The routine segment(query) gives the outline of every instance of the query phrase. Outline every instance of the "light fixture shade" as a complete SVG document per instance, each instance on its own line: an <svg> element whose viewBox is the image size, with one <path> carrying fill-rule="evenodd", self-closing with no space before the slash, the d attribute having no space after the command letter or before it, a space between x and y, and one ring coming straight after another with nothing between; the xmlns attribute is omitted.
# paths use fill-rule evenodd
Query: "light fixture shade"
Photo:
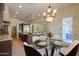
<svg viewBox="0 0 79 59"><path fill-rule="evenodd" d="M56 13L57 11L55 8L53 12Z"/></svg>
<svg viewBox="0 0 79 59"><path fill-rule="evenodd" d="M48 8L47 12L44 12L43 15L47 22L52 22L56 15L57 11L57 9L53 9L53 11L50 4L48 7Z"/></svg>
<svg viewBox="0 0 79 59"><path fill-rule="evenodd" d="M46 16L46 12L45 13L44 11L43 16Z"/></svg>
<svg viewBox="0 0 79 59"><path fill-rule="evenodd" d="M51 12L53 10L50 8L48 8L48 12Z"/></svg>
<svg viewBox="0 0 79 59"><path fill-rule="evenodd" d="M52 22L53 21L53 17L47 17L46 20L48 22Z"/></svg>

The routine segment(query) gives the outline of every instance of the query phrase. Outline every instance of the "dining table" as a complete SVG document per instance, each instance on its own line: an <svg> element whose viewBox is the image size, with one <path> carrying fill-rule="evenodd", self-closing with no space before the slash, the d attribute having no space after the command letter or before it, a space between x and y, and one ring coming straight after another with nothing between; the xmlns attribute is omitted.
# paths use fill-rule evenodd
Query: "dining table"
<svg viewBox="0 0 79 59"><path fill-rule="evenodd" d="M61 45L57 45L55 42L55 39L51 38L52 37L42 36L34 36L33 38L32 36L33 43L28 46L31 46L32 47L41 53L42 55L47 56L53 56L54 52L54 50L59 49L60 49Z"/></svg>
<svg viewBox="0 0 79 59"><path fill-rule="evenodd" d="M54 51L54 44L53 40L50 40L50 37L44 36L39 36L35 38L34 36L34 38L35 41L33 41L33 48L39 51L40 53L41 51L41 54L45 55L43 56L48 56L53 55ZM38 39L37 40L37 38L38 38Z"/></svg>

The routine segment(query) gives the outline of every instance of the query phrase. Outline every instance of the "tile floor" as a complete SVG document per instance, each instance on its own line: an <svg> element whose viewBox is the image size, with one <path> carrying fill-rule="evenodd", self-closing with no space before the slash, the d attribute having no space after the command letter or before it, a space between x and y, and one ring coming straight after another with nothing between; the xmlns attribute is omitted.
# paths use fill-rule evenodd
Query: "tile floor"
<svg viewBox="0 0 79 59"><path fill-rule="evenodd" d="M25 56L25 52L21 41L18 39L13 39L12 48L12 56ZM54 56L60 56L58 52L60 51L58 49L54 51ZM77 56L79 56L79 52L78 50ZM49 56L50 54L51 50L50 52L49 50Z"/></svg>
<svg viewBox="0 0 79 59"><path fill-rule="evenodd" d="M21 41L18 39L13 39L12 48L12 56L25 56L25 52Z"/></svg>

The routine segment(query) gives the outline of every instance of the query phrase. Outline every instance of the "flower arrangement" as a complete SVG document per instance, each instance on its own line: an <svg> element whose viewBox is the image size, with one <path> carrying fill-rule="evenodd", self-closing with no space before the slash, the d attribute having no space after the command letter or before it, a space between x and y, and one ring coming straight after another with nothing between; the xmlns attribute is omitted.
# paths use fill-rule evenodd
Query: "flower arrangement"
<svg viewBox="0 0 79 59"><path fill-rule="evenodd" d="M48 32L48 37L52 37L52 33L50 32Z"/></svg>

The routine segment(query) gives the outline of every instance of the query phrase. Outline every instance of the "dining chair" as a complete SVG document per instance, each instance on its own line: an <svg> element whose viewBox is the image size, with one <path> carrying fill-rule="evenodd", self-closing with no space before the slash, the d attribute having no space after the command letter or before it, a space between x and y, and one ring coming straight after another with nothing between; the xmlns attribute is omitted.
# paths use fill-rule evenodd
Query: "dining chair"
<svg viewBox="0 0 79 59"><path fill-rule="evenodd" d="M32 47L29 46L25 44L23 44L24 46L24 48L26 56L42 56L39 52Z"/></svg>
<svg viewBox="0 0 79 59"><path fill-rule="evenodd" d="M78 40L74 40L72 44L68 47L65 47L61 48L59 53L61 54L59 55L66 56L76 56L79 46L79 41Z"/></svg>
<svg viewBox="0 0 79 59"><path fill-rule="evenodd" d="M22 42L27 42L28 44L28 35L26 34L19 33L19 36Z"/></svg>

